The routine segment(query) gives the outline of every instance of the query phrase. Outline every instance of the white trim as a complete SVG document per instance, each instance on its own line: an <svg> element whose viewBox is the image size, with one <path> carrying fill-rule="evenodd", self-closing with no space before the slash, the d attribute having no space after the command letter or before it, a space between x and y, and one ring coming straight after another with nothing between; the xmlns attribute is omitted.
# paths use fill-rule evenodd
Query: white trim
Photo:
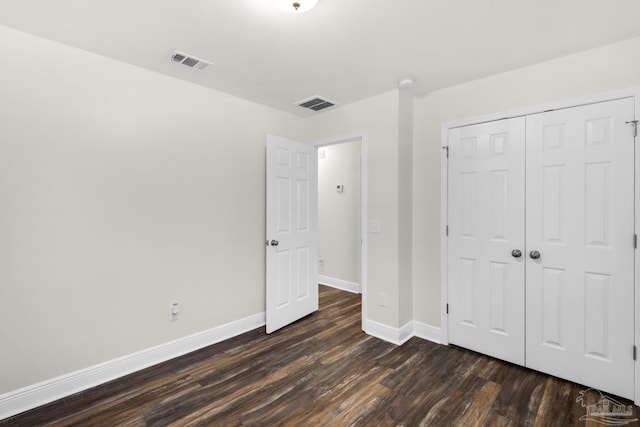
<svg viewBox="0 0 640 427"><path fill-rule="evenodd" d="M440 328L430 325L415 321L409 322L400 328L395 328L379 322L368 320L366 324L366 328L364 332L370 335L396 345L402 345L413 337L427 340L438 344L442 344L441 339L441 332Z"/></svg>
<svg viewBox="0 0 640 427"><path fill-rule="evenodd" d="M414 336L414 326L412 321L410 321L402 327L400 328L398 332L399 344L402 345Z"/></svg>
<svg viewBox="0 0 640 427"><path fill-rule="evenodd" d="M45 404L118 378L219 342L265 325L265 313L263 312L169 342L86 368L0 395L0 420L4 419Z"/></svg>
<svg viewBox="0 0 640 427"><path fill-rule="evenodd" d="M441 262L440 270L441 276L440 319L440 332L442 344L448 345L448 315L446 312L446 308L448 301L448 238L446 230L448 222L448 152L449 148L448 139L448 128L443 124L441 130L441 158L440 160L441 168L440 209L440 219L441 223L440 240Z"/></svg>
<svg viewBox="0 0 640 427"><path fill-rule="evenodd" d="M442 332L440 328L430 325L416 321L413 321L413 336L426 340L439 344L443 344L442 337Z"/></svg>
<svg viewBox="0 0 640 427"><path fill-rule="evenodd" d="M412 337L413 328L412 321L400 328L393 327L371 320L366 320L364 332L370 335L396 345L401 345L407 341Z"/></svg>
<svg viewBox="0 0 640 427"><path fill-rule="evenodd" d="M236 321L115 359L0 395L0 420L1 420L59 399L124 376L225 340L265 325L265 313L260 313ZM401 345L415 336L441 345L441 332L439 328L415 321L409 322L399 329L369 319L364 330L367 334L397 345Z"/></svg>
<svg viewBox="0 0 640 427"><path fill-rule="evenodd" d="M548 103L481 116L445 122L441 124L441 146L448 146L448 130L452 128L503 119L529 115L551 110L561 109L627 98L635 98L636 120L640 111L640 85L628 88L564 100L554 101ZM441 310L441 338L443 344L448 344L448 317L445 312L448 288L447 267L448 259L445 229L447 218L447 209L448 201L447 186L448 182L446 158L441 159ZM635 345L640 347L640 271L640 251L636 249L635 258L635 306L634 310L635 324ZM635 232L640 234L640 153L636 147L635 154ZM640 360L635 361L635 396L634 403L640 406Z"/></svg>
<svg viewBox="0 0 640 427"><path fill-rule="evenodd" d="M368 141L366 131L362 130L337 136L322 138L313 142L314 146L318 147L338 144L356 140L360 140L360 160L360 228L361 245L360 248L360 276L361 310L361 329L366 332L367 298L367 226L368 218L367 205L368 201L367 197L368 191Z"/></svg>
<svg viewBox="0 0 640 427"><path fill-rule="evenodd" d="M368 251L368 235L367 231L368 215L368 143L366 132L360 133L361 143L361 203L361 267L360 276L361 292L362 296L361 301L362 308L361 321L361 329L364 330L366 316L368 312L367 307L367 273Z"/></svg>
<svg viewBox="0 0 640 427"><path fill-rule="evenodd" d="M564 100L558 100L536 105L479 116L454 120L443 123L441 128L446 129L483 123L498 120L535 114L551 110L570 108L602 102L610 101L638 96L640 93L640 86L633 87L601 93L572 98Z"/></svg>
<svg viewBox="0 0 640 427"><path fill-rule="evenodd" d="M640 267L640 252L637 248L635 251L635 269L634 273L635 293L635 345L640 347L640 272L638 271ZM636 137L634 146L635 148L635 220L635 234L640 233L640 155L637 144L640 142L638 137ZM635 367L635 397L634 401L635 405L640 405L640 362L636 356ZM638 121L640 112L640 88L636 88L635 105L635 114L634 119Z"/></svg>
<svg viewBox="0 0 640 427"><path fill-rule="evenodd" d="M353 293L359 294L361 293L360 284L340 279L322 275L318 275L318 283L329 286L338 289Z"/></svg>

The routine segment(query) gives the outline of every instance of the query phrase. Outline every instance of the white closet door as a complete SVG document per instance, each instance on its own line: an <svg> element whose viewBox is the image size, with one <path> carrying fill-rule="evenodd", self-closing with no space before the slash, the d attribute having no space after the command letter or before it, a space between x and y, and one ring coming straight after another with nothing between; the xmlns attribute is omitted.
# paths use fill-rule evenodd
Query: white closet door
<svg viewBox="0 0 640 427"><path fill-rule="evenodd" d="M527 155L526 200L527 209L526 300L526 366L624 397L634 398L634 364L632 354L634 342L634 149L633 128L624 122L634 118L634 103L631 98L527 116ZM540 257L533 260L529 251L539 251Z"/></svg>
<svg viewBox="0 0 640 427"><path fill-rule="evenodd" d="M449 130L449 246L448 262L449 342L517 364L524 363L524 191L525 118L510 119ZM512 255L514 250L523 253L519 258Z"/></svg>

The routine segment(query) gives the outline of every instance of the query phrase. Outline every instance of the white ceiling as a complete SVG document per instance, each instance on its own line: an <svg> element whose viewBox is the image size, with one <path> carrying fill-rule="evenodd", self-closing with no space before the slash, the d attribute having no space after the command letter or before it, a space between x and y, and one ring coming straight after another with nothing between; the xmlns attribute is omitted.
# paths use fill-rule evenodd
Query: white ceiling
<svg viewBox="0 0 640 427"><path fill-rule="evenodd" d="M396 88L398 79L408 75L416 78L415 93L426 92L640 35L640 0L320 0L315 9L303 14L289 14L275 7L275 0L1 0L0 5L0 24L248 99L302 116L314 114L292 104L296 101L317 94L343 105ZM169 62L168 57L174 48L215 63L215 68L202 72Z"/></svg>

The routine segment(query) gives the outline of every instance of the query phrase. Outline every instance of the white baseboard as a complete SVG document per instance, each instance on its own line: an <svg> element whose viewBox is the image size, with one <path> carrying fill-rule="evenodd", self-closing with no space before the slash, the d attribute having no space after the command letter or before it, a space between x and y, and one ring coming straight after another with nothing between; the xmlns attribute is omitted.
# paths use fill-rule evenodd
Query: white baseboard
<svg viewBox="0 0 640 427"><path fill-rule="evenodd" d="M364 332L368 334L386 341L396 345L401 345L412 337L412 324L410 322L401 328L396 328L368 319L365 322L365 328Z"/></svg>
<svg viewBox="0 0 640 427"><path fill-rule="evenodd" d="M396 328L371 320L367 319L364 323L365 325L364 332L377 338L384 340L393 344L400 345L400 336L398 328Z"/></svg>
<svg viewBox="0 0 640 427"><path fill-rule="evenodd" d="M441 328L415 321L413 323L413 335L419 338L427 340L438 344L442 344L441 333Z"/></svg>
<svg viewBox="0 0 640 427"><path fill-rule="evenodd" d="M411 338L415 336L419 338L431 341L435 343L441 344L440 332L440 328L414 321L409 322L400 328L393 327L371 320L366 320L364 332L368 334L400 346Z"/></svg>
<svg viewBox="0 0 640 427"><path fill-rule="evenodd" d="M99 364L0 395L0 420L104 383L216 343L265 325L265 314L264 312L201 332Z"/></svg>
<svg viewBox="0 0 640 427"><path fill-rule="evenodd" d="M264 325L265 321L265 312L248 317L198 333L80 370L0 395L0 420L118 378L230 338ZM365 320L365 333L400 346L414 336L441 344L440 328L414 321L399 328L392 327L372 320Z"/></svg>
<svg viewBox="0 0 640 427"><path fill-rule="evenodd" d="M399 329L398 334L400 344L404 343L413 337L413 322L409 322Z"/></svg>
<svg viewBox="0 0 640 427"><path fill-rule="evenodd" d="M329 286L335 288L353 293L360 294L361 292L361 288L360 284L351 282L344 280L330 277L322 275L318 275L318 283Z"/></svg>

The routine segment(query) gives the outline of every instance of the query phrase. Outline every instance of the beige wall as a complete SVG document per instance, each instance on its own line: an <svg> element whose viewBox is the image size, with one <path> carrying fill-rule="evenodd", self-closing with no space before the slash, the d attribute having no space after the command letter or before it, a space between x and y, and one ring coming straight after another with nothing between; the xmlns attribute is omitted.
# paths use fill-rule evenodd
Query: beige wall
<svg viewBox="0 0 640 427"><path fill-rule="evenodd" d="M356 284L360 283L360 145L360 140L322 147L318 150L324 152L324 157L319 155L318 168L318 253L322 261L319 266L319 274L331 278L347 281ZM336 185L343 185L343 192L336 192Z"/></svg>
<svg viewBox="0 0 640 427"><path fill-rule="evenodd" d="M330 137L338 137L350 133L362 131L366 132L368 169L367 189L368 193L367 207L369 219L380 220L382 233L368 233L367 288L367 318L394 327L399 327L398 292L398 278L399 274L398 257L398 176L399 92L395 90L357 102L305 119L304 125L308 133L308 141ZM387 294L387 307L378 306L378 296L381 292Z"/></svg>
<svg viewBox="0 0 640 427"><path fill-rule="evenodd" d="M264 311L265 300L264 277L265 134L273 133L304 140L300 119L262 106L155 73L0 27L0 130L0 263L0 394ZM180 302L180 320L168 322L169 304Z"/></svg>
<svg viewBox="0 0 640 427"><path fill-rule="evenodd" d="M413 288L414 320L436 326L440 324L440 147L441 122L466 118L598 93L632 86L640 85L640 56L634 54L640 51L640 37L630 40L463 84L424 95L415 99L414 190L413 207L413 264L414 284Z"/></svg>
<svg viewBox="0 0 640 427"><path fill-rule="evenodd" d="M368 218L381 221L382 233L368 233L368 319L398 328L411 319L439 326L439 274L440 126L443 121L475 116L640 84L640 38L437 91L412 100L398 89L304 119L178 80L0 27L1 68L0 91L0 237L0 281L1 393L205 330L264 310L264 134L271 133L306 141L364 131L368 147ZM173 301L182 304L181 319L168 322L168 307ZM379 293L387 293L387 307L378 306Z"/></svg>

